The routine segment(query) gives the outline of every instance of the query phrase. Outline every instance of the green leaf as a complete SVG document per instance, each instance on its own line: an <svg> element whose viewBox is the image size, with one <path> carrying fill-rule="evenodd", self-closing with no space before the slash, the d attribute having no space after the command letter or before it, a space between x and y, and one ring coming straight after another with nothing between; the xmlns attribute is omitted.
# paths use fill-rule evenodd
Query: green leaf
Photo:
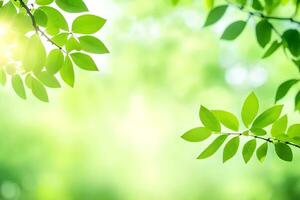
<svg viewBox="0 0 300 200"><path fill-rule="evenodd" d="M223 153L223 163L224 163L230 159L237 153L240 141L240 140L239 136L237 136L233 138L225 145Z"/></svg>
<svg viewBox="0 0 300 200"><path fill-rule="evenodd" d="M15 74L17 75L13 75L12 78L12 86L14 90L19 97L23 99L26 99L26 93L23 81L21 77L19 76L21 75Z"/></svg>
<svg viewBox="0 0 300 200"><path fill-rule="evenodd" d="M223 6L218 6L212 9L208 15L205 23L204 26L205 27L213 24L220 20L224 15L228 7L228 5L221 5Z"/></svg>
<svg viewBox="0 0 300 200"><path fill-rule="evenodd" d="M48 20L47 16L41 9L37 9L37 11L36 9L34 13L34 17L36 21L36 22L39 26L46 27L47 25Z"/></svg>
<svg viewBox="0 0 300 200"><path fill-rule="evenodd" d="M73 53L72 52L71 57L76 65L82 69L90 71L98 71L98 69L95 63L92 58L88 55L81 53L77 52L79 53Z"/></svg>
<svg viewBox="0 0 300 200"><path fill-rule="evenodd" d="M267 154L268 148L268 142L263 143L258 149L257 148L256 155L258 159L261 163L264 162L265 159Z"/></svg>
<svg viewBox="0 0 300 200"><path fill-rule="evenodd" d="M287 47L291 53L294 57L298 57L300 54L300 35L298 31L299 30L294 29L290 29L290 30L285 31L282 36L283 40L284 40Z"/></svg>
<svg viewBox="0 0 300 200"><path fill-rule="evenodd" d="M0 69L0 84L4 86L5 85L7 80L5 71L2 69Z"/></svg>
<svg viewBox="0 0 300 200"><path fill-rule="evenodd" d="M287 115L285 115L276 121L274 123L272 126L271 130L271 134L273 137L277 137L281 135L285 134L286 128L287 130L288 119Z"/></svg>
<svg viewBox="0 0 300 200"><path fill-rule="evenodd" d="M183 134L182 137L185 140L191 142L199 142L204 140L210 137L212 133L210 130L204 127L196 127L198 128L194 128Z"/></svg>
<svg viewBox="0 0 300 200"><path fill-rule="evenodd" d="M75 19L72 25L72 30L74 33L85 34L93 34L97 32L102 28L106 21L106 20L100 17L93 15L87 14L78 17Z"/></svg>
<svg viewBox="0 0 300 200"><path fill-rule="evenodd" d="M276 153L280 159L284 160L285 161L292 161L293 159L293 154L291 149L287 144L281 143L276 143L275 145L274 143Z"/></svg>
<svg viewBox="0 0 300 200"><path fill-rule="evenodd" d="M256 139L253 139L249 141L244 145L242 152L243 158L245 162L245 164L246 162L247 164L253 155L256 148Z"/></svg>
<svg viewBox="0 0 300 200"><path fill-rule="evenodd" d="M228 136L229 135L220 135L199 155L197 159L204 159L209 157L213 155L221 146L225 141Z"/></svg>
<svg viewBox="0 0 300 200"><path fill-rule="evenodd" d="M225 30L222 36L221 35L221 39L226 40L233 40L235 39L241 34L244 29L246 25L246 22L241 20L239 21L237 21L229 25Z"/></svg>
<svg viewBox="0 0 300 200"><path fill-rule="evenodd" d="M74 70L73 66L72 61L71 61L69 56L66 56L66 58L63 66L60 71L61 78L63 79L65 83L72 87L74 87L74 83L75 79L74 76L75 78Z"/></svg>
<svg viewBox="0 0 300 200"><path fill-rule="evenodd" d="M214 114L209 110L206 107L202 106L201 107L199 113L199 115L200 119L203 124L203 125L211 130L216 132L220 132L221 131L221 127L220 123Z"/></svg>
<svg viewBox="0 0 300 200"><path fill-rule="evenodd" d="M43 6L39 8L47 15L48 22L47 25L48 30L49 28L55 31L50 31L54 34L55 33L56 35L58 31L59 32L60 29L67 31L69 30L68 24L66 20L62 14L57 10L54 8L47 6Z"/></svg>
<svg viewBox="0 0 300 200"><path fill-rule="evenodd" d="M256 25L256 37L258 42L260 46L264 48L270 41L271 40L272 32L272 26L268 21L263 19Z"/></svg>
<svg viewBox="0 0 300 200"><path fill-rule="evenodd" d="M277 42L279 41L274 41L271 45L267 50L263 56L262 58L266 58L273 54L281 45L282 43Z"/></svg>
<svg viewBox="0 0 300 200"><path fill-rule="evenodd" d="M300 91L299 91L296 96L295 99L295 110L300 112Z"/></svg>
<svg viewBox="0 0 300 200"><path fill-rule="evenodd" d="M84 2L81 0L55 0L56 4L63 10L70 13L78 13L88 11L88 9Z"/></svg>
<svg viewBox="0 0 300 200"><path fill-rule="evenodd" d="M31 78L31 82L32 88L31 86L32 92L38 99L42 101L47 102L49 101L48 96L46 89L42 83L36 79L35 78Z"/></svg>
<svg viewBox="0 0 300 200"><path fill-rule="evenodd" d="M260 128L251 128L250 130L254 135L259 136L263 136L267 134L267 133L264 129Z"/></svg>
<svg viewBox="0 0 300 200"><path fill-rule="evenodd" d="M252 8L256 10L260 10L259 11L263 10L263 7L259 0L253 0L252 3Z"/></svg>
<svg viewBox="0 0 300 200"><path fill-rule="evenodd" d="M35 0L36 4L41 5L48 5L52 3L53 2L55 1L53 0L36 0L36 2Z"/></svg>
<svg viewBox="0 0 300 200"><path fill-rule="evenodd" d="M82 49L83 50L90 53L101 54L109 53L108 49L106 47L103 43L103 42L96 38L97 37L91 36L82 36L78 38L80 43L80 45Z"/></svg>
<svg viewBox="0 0 300 200"><path fill-rule="evenodd" d="M52 41L57 44L57 45L61 47L65 46L66 43L68 39L69 33L61 33L57 35L53 37L52 36Z"/></svg>
<svg viewBox="0 0 300 200"><path fill-rule="evenodd" d="M246 99L243 105L241 113L242 120L245 126L246 127L250 127L248 126L252 123L256 116L258 112L259 108L259 102L257 96L252 92Z"/></svg>
<svg viewBox="0 0 300 200"><path fill-rule="evenodd" d="M70 52L74 50L78 51L82 50L81 49L79 42L73 37L69 37L71 38L67 41L66 46L67 53L68 52Z"/></svg>
<svg viewBox="0 0 300 200"><path fill-rule="evenodd" d="M252 127L255 128L262 128L266 127L274 122L279 118L282 111L283 107L282 105L276 105L268 109L258 116L253 123Z"/></svg>
<svg viewBox="0 0 300 200"><path fill-rule="evenodd" d="M291 125L288 129L287 134L290 138L293 138L300 137L300 124L295 124Z"/></svg>
<svg viewBox="0 0 300 200"><path fill-rule="evenodd" d="M51 74L46 71L44 71L40 73L35 76L46 86L52 88L60 88L61 86L59 82L56 77L52 74Z"/></svg>
<svg viewBox="0 0 300 200"><path fill-rule="evenodd" d="M46 66L47 71L51 74L56 74L61 68L64 62L64 56L60 49L55 49L51 51L48 56Z"/></svg>
<svg viewBox="0 0 300 200"><path fill-rule="evenodd" d="M279 101L280 100L285 97L288 92L291 88L293 86L299 82L299 79L292 79L287 81L286 81L281 84L278 88L276 93L276 97L275 102Z"/></svg>
<svg viewBox="0 0 300 200"><path fill-rule="evenodd" d="M220 110L213 110L212 112L224 126L232 130L237 131L239 130L239 122L236 116L229 112Z"/></svg>

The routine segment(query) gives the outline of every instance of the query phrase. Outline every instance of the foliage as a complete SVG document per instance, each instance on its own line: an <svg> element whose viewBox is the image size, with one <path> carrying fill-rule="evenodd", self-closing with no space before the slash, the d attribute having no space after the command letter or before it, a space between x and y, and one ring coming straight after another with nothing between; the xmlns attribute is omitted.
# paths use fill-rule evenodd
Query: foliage
<svg viewBox="0 0 300 200"><path fill-rule="evenodd" d="M104 54L109 52L103 43L99 39L92 35L99 31L105 25L106 20L95 15L87 14L88 9L83 0L36 0L34 4L30 4L25 0L11 0L9 1L1 1L0 16L0 26L5 30L1 36L1 58L0 83L5 86L7 79L11 79L11 85L19 97L27 99L27 89L31 90L34 96L43 101L48 102L48 97L47 88L61 88L60 80L64 81L68 86L74 87L75 79L74 64L83 70L94 71L99 70L89 53L96 54ZM65 18L65 12L78 15L70 25ZM53 45L50 49L46 47L46 41ZM55 3L59 10L54 5Z"/></svg>
<svg viewBox="0 0 300 200"><path fill-rule="evenodd" d="M255 94L251 93L246 99L241 110L241 118L245 129L241 129L239 120L235 115L229 112L220 110L210 110L203 106L201 106L199 113L199 118L203 125L203 127L194 128L182 135L183 139L190 142L200 142L205 140L214 135L215 139L198 157L198 159L203 159L212 156L222 145L226 140L230 139L226 144L223 150L223 163L234 157L238 151L240 145L240 138L244 137L249 140L243 145L242 153L245 163L249 162L256 150L256 155L259 161L263 162L268 152L269 144L273 145L276 153L280 159L287 161L292 161L293 155L290 145L299 148L300 148L300 124L293 124L288 127L288 119L287 115L281 115L283 107L282 105L275 105L259 114L259 102ZM261 140L261 145L256 143Z"/></svg>

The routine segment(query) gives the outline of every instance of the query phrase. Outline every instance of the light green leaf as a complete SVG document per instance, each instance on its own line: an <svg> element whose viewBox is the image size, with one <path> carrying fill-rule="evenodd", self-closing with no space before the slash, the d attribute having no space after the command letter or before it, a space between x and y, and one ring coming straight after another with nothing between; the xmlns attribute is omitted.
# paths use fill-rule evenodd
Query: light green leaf
<svg viewBox="0 0 300 200"><path fill-rule="evenodd" d="M93 34L97 32L102 28L106 21L106 20L100 17L93 15L87 14L78 17L75 19L72 25L72 30L74 33L85 34Z"/></svg>
<svg viewBox="0 0 300 200"><path fill-rule="evenodd" d="M293 159L293 154L291 149L287 144L281 143L275 143L277 144L273 144L275 145L275 149L276 153L280 159L284 160L285 161L292 161Z"/></svg>
<svg viewBox="0 0 300 200"><path fill-rule="evenodd" d="M56 4L63 10L70 13L78 13L88 11L88 9L84 2L81 0L55 0Z"/></svg>
<svg viewBox="0 0 300 200"><path fill-rule="evenodd" d="M31 86L32 92L38 99L42 101L47 102L49 101L48 96L46 89L42 83L36 79L35 78L31 78Z"/></svg>
<svg viewBox="0 0 300 200"><path fill-rule="evenodd" d="M221 127L220 123L214 114L209 110L206 107L202 106L201 107L199 113L199 115L200 119L203 124L203 125L211 130L216 132L220 132L221 131Z"/></svg>
<svg viewBox="0 0 300 200"><path fill-rule="evenodd" d="M199 155L197 159L204 159L209 157L213 155L221 146L225 141L228 136L229 135L220 135Z"/></svg>
<svg viewBox="0 0 300 200"><path fill-rule="evenodd" d="M221 110L213 110L212 112L224 126L232 130L237 131L239 130L239 122L236 116L229 112Z"/></svg>
<svg viewBox="0 0 300 200"><path fill-rule="evenodd" d="M7 80L5 71L3 70L5 69L0 69L0 84L4 86L5 85Z"/></svg>
<svg viewBox="0 0 300 200"><path fill-rule="evenodd" d="M223 153L223 163L224 163L230 159L237 153L240 141L240 140L239 136L237 136L233 138L225 145Z"/></svg>
<svg viewBox="0 0 300 200"><path fill-rule="evenodd" d="M72 52L73 50L80 51L81 49L79 42L78 40L73 37L69 37L71 38L67 41L66 46L67 53L68 52Z"/></svg>
<svg viewBox="0 0 300 200"><path fill-rule="evenodd" d="M36 2L35 0L36 4L41 5L48 5L52 3L53 2L55 1L53 0L36 0Z"/></svg>
<svg viewBox="0 0 300 200"><path fill-rule="evenodd" d="M279 119L277 121L276 120L272 126L271 131L271 135L274 137L279 137L277 136L285 134L286 128L287 130L288 119L287 115L285 115Z"/></svg>
<svg viewBox="0 0 300 200"><path fill-rule="evenodd" d="M90 71L98 71L98 69L95 63L91 57L89 55L81 53L77 52L79 53L73 53L71 54L71 58L72 58L74 63L79 67L82 69Z"/></svg>
<svg viewBox="0 0 300 200"><path fill-rule="evenodd" d="M243 158L245 162L245 164L246 162L247 164L253 155L256 148L256 139L253 139L249 141L244 145L242 152Z"/></svg>
<svg viewBox="0 0 300 200"><path fill-rule="evenodd" d="M61 47L65 46L66 43L68 39L69 33L61 33L57 35L53 37L52 36L52 41L56 44Z"/></svg>
<svg viewBox="0 0 300 200"><path fill-rule="evenodd" d="M13 75L12 78L12 86L14 90L19 97L23 99L26 99L26 93L23 81L21 77L19 76L21 75L15 74L17 75Z"/></svg>
<svg viewBox="0 0 300 200"><path fill-rule="evenodd" d="M268 109L258 116L254 121L252 127L255 128L262 128L266 127L271 124L273 123L280 117L283 107L282 105L276 105Z"/></svg>
<svg viewBox="0 0 300 200"><path fill-rule="evenodd" d="M218 6L212 9L208 15L205 23L204 26L205 27L213 24L220 20L224 15L228 7L228 5L221 5L223 6Z"/></svg>
<svg viewBox="0 0 300 200"><path fill-rule="evenodd" d="M251 128L250 130L254 135L259 136L263 136L267 134L267 133L264 129L260 128Z"/></svg>
<svg viewBox="0 0 300 200"><path fill-rule="evenodd" d="M55 49L51 51L48 56L46 66L47 71L51 74L56 74L61 68L64 62L64 56L60 49Z"/></svg>
<svg viewBox="0 0 300 200"><path fill-rule="evenodd" d="M295 124L291 125L288 129L287 134L290 138L300 137L300 124Z"/></svg>
<svg viewBox="0 0 300 200"><path fill-rule="evenodd" d="M212 133L210 130L204 127L196 127L198 128L194 128L183 134L182 137L185 140L191 142L199 142L204 140L210 137Z"/></svg>
<svg viewBox="0 0 300 200"><path fill-rule="evenodd" d="M257 148L256 155L258 159L261 163L264 162L265 159L267 154L268 148L268 142L263 143L258 149Z"/></svg>
<svg viewBox="0 0 300 200"><path fill-rule="evenodd" d="M65 83L72 87L74 87L75 76L74 71L73 65L72 61L71 61L69 56L66 56L64 64L60 71L61 78L63 79Z"/></svg>
<svg viewBox="0 0 300 200"><path fill-rule="evenodd" d="M61 29L67 31L69 30L68 24L64 16L57 10L56 9L49 6L43 6L39 8L47 15L48 22L47 25L48 30L49 28L54 30L56 31L51 31L54 35L54 33L57 34L57 30L58 31Z"/></svg>
<svg viewBox="0 0 300 200"><path fill-rule="evenodd" d="M90 53L101 54L109 53L108 49L106 47L103 43L103 42L96 38L97 37L91 36L82 36L78 38L80 43L80 45L82 49L83 50Z"/></svg>
<svg viewBox="0 0 300 200"><path fill-rule="evenodd" d="M34 13L34 17L36 21L36 22L39 26L46 27L47 25L48 20L47 16L41 9L37 9L37 11L36 9Z"/></svg>
<svg viewBox="0 0 300 200"><path fill-rule="evenodd" d="M258 112L259 106L259 102L257 96L252 92L246 99L243 105L241 113L242 120L245 126L248 127L252 123Z"/></svg>
<svg viewBox="0 0 300 200"><path fill-rule="evenodd" d="M221 39L226 40L233 40L237 38L242 32L244 29L246 25L246 22L244 21L237 21L233 23L228 26L225 30L221 38Z"/></svg>
<svg viewBox="0 0 300 200"><path fill-rule="evenodd" d="M59 88L61 87L59 82L56 77L52 74L51 74L46 71L44 71L40 73L35 76L46 86L52 88Z"/></svg>
<svg viewBox="0 0 300 200"><path fill-rule="evenodd" d="M278 88L276 93L276 97L275 102L279 101L280 100L285 97L288 92L291 88L293 86L299 82L300 80L298 79L293 79L286 81L281 84Z"/></svg>

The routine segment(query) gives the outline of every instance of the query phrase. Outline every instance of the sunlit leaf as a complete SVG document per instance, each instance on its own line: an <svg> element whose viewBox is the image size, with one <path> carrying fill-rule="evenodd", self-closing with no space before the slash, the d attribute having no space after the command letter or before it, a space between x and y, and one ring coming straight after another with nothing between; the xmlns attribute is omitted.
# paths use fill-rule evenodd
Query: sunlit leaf
<svg viewBox="0 0 300 200"><path fill-rule="evenodd" d="M246 162L247 164L253 155L256 148L256 139L253 139L249 141L244 145L242 152L243 158L245 162L245 164Z"/></svg>
<svg viewBox="0 0 300 200"><path fill-rule="evenodd" d="M40 100L46 102L48 102L49 101L48 96L46 89L42 83L36 79L34 78L32 78L31 81L31 86L32 84L31 90L32 88L32 93Z"/></svg>
<svg viewBox="0 0 300 200"><path fill-rule="evenodd" d="M56 77L52 74L51 74L46 71L44 71L40 73L35 76L46 86L52 88L59 88L61 87L59 82Z"/></svg>
<svg viewBox="0 0 300 200"><path fill-rule="evenodd" d="M229 112L220 110L213 110L212 112L224 126L232 130L237 131L239 130L239 122L236 116Z"/></svg>
<svg viewBox="0 0 300 200"><path fill-rule="evenodd" d="M72 25L72 30L74 33L85 34L93 34L97 32L102 28L106 21L106 20L100 17L93 15L87 14L78 17L75 19Z"/></svg>
<svg viewBox="0 0 300 200"><path fill-rule="evenodd" d="M56 4L63 10L67 12L74 13L78 13L88 11L88 9L83 0L55 0Z"/></svg>
<svg viewBox="0 0 300 200"><path fill-rule="evenodd" d="M220 20L224 15L228 7L228 5L221 5L223 6L218 6L212 9L209 13L207 17L206 21L204 25L205 27L213 24Z"/></svg>
<svg viewBox="0 0 300 200"><path fill-rule="evenodd" d="M106 47L103 43L103 42L96 38L97 37L91 36L82 36L78 38L80 45L83 51L90 52L88 53L102 54L109 53L108 49Z"/></svg>
<svg viewBox="0 0 300 200"><path fill-rule="evenodd" d="M257 96L252 92L246 99L244 103L242 108L241 115L244 124L247 128L252 123L256 116L258 112L259 106L259 102Z"/></svg>
<svg viewBox="0 0 300 200"><path fill-rule="evenodd" d="M267 134L267 133L264 129L260 128L251 128L250 130L254 135L259 136L263 136Z"/></svg>
<svg viewBox="0 0 300 200"><path fill-rule="evenodd" d="M199 142L204 140L211 136L211 134L212 134L210 130L204 127L196 127L198 128L194 128L188 131L182 135L182 138L187 141L192 142Z"/></svg>
<svg viewBox="0 0 300 200"><path fill-rule="evenodd" d="M300 137L300 124L295 124L291 125L288 129L287 134L290 138Z"/></svg>
<svg viewBox="0 0 300 200"><path fill-rule="evenodd" d="M256 155L258 159L261 163L264 162L265 159L267 154L268 148L268 142L263 143L258 149L257 148Z"/></svg>
<svg viewBox="0 0 300 200"><path fill-rule="evenodd" d="M62 68L61 67L60 74L65 83L72 87L74 87L75 76L74 71L73 64L69 57L70 56L66 56L65 61Z"/></svg>
<svg viewBox="0 0 300 200"><path fill-rule="evenodd" d="M268 109L258 116L254 121L252 127L255 128L262 128L266 127L274 122L279 118L282 111L283 106L281 105L276 105Z"/></svg>
<svg viewBox="0 0 300 200"><path fill-rule="evenodd" d="M219 121L213 113L205 107L203 106L201 106L199 113L199 115L200 119L204 126L208 128L213 131L218 132L222 131L221 130L221 126Z"/></svg>
<svg viewBox="0 0 300 200"><path fill-rule="evenodd" d="M82 69L90 71L98 71L98 69L95 63L91 57L89 55L81 53L77 52L79 53L72 53L71 56L72 59L76 65Z"/></svg>
<svg viewBox="0 0 300 200"><path fill-rule="evenodd" d="M240 141L240 140L239 136L237 136L233 138L225 145L223 153L223 161L224 163L230 159L237 153Z"/></svg>
<svg viewBox="0 0 300 200"><path fill-rule="evenodd" d="M285 134L286 128L287 130L288 119L287 115L285 115L273 123L271 131L271 135L274 137L278 137L277 136Z"/></svg>
<svg viewBox="0 0 300 200"><path fill-rule="evenodd" d="M228 26L225 30L222 36L221 35L221 39L226 40L233 40L237 38L242 32L244 29L246 25L246 22L244 21L237 21L233 23Z"/></svg>
<svg viewBox="0 0 300 200"><path fill-rule="evenodd" d="M21 77L19 76L21 75L15 74L17 75L13 75L12 78L12 86L14 90L19 97L23 99L26 99L26 93L23 81Z"/></svg>
<svg viewBox="0 0 300 200"><path fill-rule="evenodd" d="M51 74L56 74L61 68L64 62L64 56L60 49L55 49L51 51L48 56L46 66L47 71Z"/></svg>
<svg viewBox="0 0 300 200"><path fill-rule="evenodd" d="M203 159L207 158L211 156L215 153L217 152L217 151L225 141L228 136L229 135L220 135L199 155L197 159Z"/></svg>

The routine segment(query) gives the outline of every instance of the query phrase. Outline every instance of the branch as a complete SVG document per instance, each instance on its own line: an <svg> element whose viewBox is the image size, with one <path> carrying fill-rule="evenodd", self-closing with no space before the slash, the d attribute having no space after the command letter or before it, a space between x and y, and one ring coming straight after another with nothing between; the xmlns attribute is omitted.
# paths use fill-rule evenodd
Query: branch
<svg viewBox="0 0 300 200"><path fill-rule="evenodd" d="M39 33L49 41L50 43L54 45L59 49L65 53L67 53L64 49L53 41L46 33L41 30L37 24L35 19L32 13L31 12L30 8L25 4L23 0L18 0L19 2L21 6L25 9L29 17L31 18L32 24L37 34ZM18 1L16 0L14 0L16 1Z"/></svg>
<svg viewBox="0 0 300 200"><path fill-rule="evenodd" d="M258 17L265 19L281 21L287 21L295 24L300 25L300 21L295 20L293 17L284 17L270 16L266 15L261 12L255 11L250 11L244 8L246 7L239 5L237 5L233 3L228 0L225 1L229 4L227 5L237 8L242 11L248 13L250 15Z"/></svg>
<svg viewBox="0 0 300 200"><path fill-rule="evenodd" d="M241 136L247 137L251 137L257 139L263 140L270 143L274 144L275 142L276 140L276 142L285 144L293 146L297 148L300 148L300 145L295 144L287 141L283 141L278 139L268 138L263 137L254 135L245 135L242 133L222 133L220 134L226 135Z"/></svg>

